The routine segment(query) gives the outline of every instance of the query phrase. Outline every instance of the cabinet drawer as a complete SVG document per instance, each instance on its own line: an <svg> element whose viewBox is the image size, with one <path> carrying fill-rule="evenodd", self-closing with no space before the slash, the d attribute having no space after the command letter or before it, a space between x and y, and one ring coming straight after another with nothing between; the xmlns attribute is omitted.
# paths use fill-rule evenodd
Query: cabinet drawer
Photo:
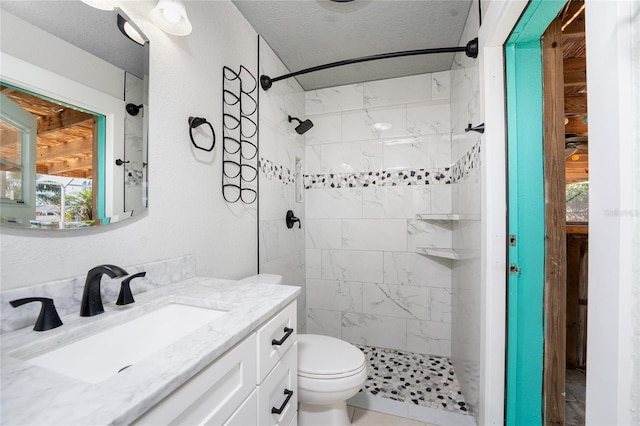
<svg viewBox="0 0 640 426"><path fill-rule="evenodd" d="M257 383L261 383L268 374L297 339L297 313L296 302L294 301L268 321L261 327L257 330L257 358L258 370ZM281 344L274 344L274 341L281 341Z"/></svg>
<svg viewBox="0 0 640 426"><path fill-rule="evenodd" d="M203 424L220 425L233 414L236 409L255 388L256 366L255 358L256 344L256 336L254 333L193 377L138 419L134 424L143 425L157 425L161 424L180 425L199 425Z"/></svg>
<svg viewBox="0 0 640 426"><path fill-rule="evenodd" d="M254 391L236 411L224 424L224 426L257 426L257 391Z"/></svg>
<svg viewBox="0 0 640 426"><path fill-rule="evenodd" d="M292 418L296 417L298 401L297 396L297 341L290 349L258 388L258 423L260 426L275 425L279 425L288 426Z"/></svg>

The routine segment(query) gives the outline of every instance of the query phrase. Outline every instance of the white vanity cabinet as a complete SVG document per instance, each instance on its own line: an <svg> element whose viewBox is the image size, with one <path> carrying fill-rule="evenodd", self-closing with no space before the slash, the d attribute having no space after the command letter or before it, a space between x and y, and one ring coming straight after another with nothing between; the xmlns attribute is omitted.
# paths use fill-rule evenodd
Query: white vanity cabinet
<svg viewBox="0 0 640 426"><path fill-rule="evenodd" d="M296 302L293 301L246 338L198 373L135 421L135 425L218 425L238 426L297 425L297 363Z"/></svg>

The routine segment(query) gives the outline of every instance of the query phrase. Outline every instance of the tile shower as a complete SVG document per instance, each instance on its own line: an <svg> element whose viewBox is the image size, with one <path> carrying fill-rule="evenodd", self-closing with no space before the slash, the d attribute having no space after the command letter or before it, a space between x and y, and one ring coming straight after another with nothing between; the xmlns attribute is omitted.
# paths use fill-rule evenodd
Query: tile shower
<svg viewBox="0 0 640 426"><path fill-rule="evenodd" d="M480 157L479 139L474 136L460 136L452 127L451 79L461 77L452 70L310 91L305 94L305 113L316 124L305 140L305 177L307 332L334 336L358 345L368 356L369 378L364 392L374 398L356 397L352 403L383 411L428 420L433 413L407 413L379 402L379 397L462 415L470 411L458 386L452 359L453 276L458 261L448 258L427 256L417 253L421 248L439 249L448 253L467 252L464 242L459 242L459 223L446 220L421 220L418 215L440 218L457 212L460 196L468 186L466 182L477 175ZM439 375L421 366L431 363L446 367L445 374ZM467 140L463 148L451 139ZM475 217L475 212L465 211L467 218ZM447 419L453 424L464 421Z"/></svg>
<svg viewBox="0 0 640 426"><path fill-rule="evenodd" d="M280 81L269 91L260 93L260 271L282 274L286 283L303 287L299 316L299 331L337 337L355 344L367 354L369 377L365 391L367 408L427 420L436 410L459 418L447 417L446 424L474 424L471 415L477 402L477 336L469 336L476 328L477 317L457 318L476 305L479 265L472 255L460 260L418 254L419 247L472 253L479 227L480 138L464 132L468 120L477 121L474 107L477 76L465 68L470 65L456 62L453 70L342 86L304 92L293 79ZM267 45L261 41L260 73L276 75L288 73ZM287 119L288 114L311 119L315 126L302 137L295 134ZM291 208L302 221L302 230L285 228L284 213ZM421 220L416 215L444 215L457 212L464 220ZM388 402L415 406L407 412L389 406ZM431 375L432 362L444 368L442 376ZM298 160L304 162L304 176L295 173ZM376 367L393 375L376 375Z"/></svg>

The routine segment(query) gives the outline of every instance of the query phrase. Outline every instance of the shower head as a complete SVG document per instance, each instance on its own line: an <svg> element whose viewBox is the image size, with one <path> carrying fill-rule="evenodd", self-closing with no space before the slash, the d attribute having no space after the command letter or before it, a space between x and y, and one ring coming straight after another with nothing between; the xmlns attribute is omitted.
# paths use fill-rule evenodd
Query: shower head
<svg viewBox="0 0 640 426"><path fill-rule="evenodd" d="M299 124L296 126L295 131L299 134L301 135L305 133L310 129L314 126L313 125L312 121L308 119L304 121L301 121L300 119L290 116L288 116L288 121L292 123L292 120L296 120Z"/></svg>

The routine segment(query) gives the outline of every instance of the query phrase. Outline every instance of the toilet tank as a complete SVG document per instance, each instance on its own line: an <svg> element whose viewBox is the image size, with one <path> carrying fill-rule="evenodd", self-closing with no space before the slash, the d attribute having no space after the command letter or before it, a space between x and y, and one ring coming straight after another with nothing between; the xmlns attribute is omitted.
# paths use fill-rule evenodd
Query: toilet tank
<svg viewBox="0 0 640 426"><path fill-rule="evenodd" d="M256 275L250 276L242 279L237 282L241 283L267 284L282 284L282 276L274 274L258 274Z"/></svg>

